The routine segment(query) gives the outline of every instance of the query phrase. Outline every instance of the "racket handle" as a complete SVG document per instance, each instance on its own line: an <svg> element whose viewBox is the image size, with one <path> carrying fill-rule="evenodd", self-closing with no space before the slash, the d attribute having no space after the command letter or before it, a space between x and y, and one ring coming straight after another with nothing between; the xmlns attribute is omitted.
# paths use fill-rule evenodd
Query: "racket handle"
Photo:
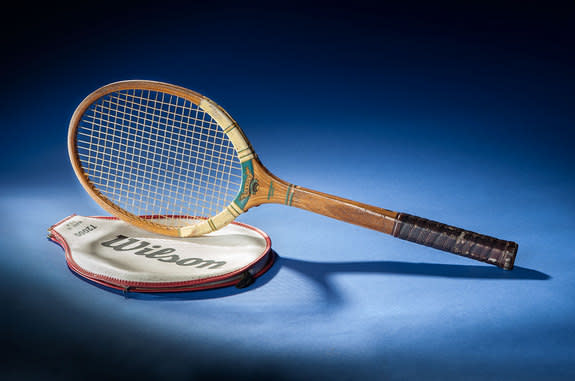
<svg viewBox="0 0 575 381"><path fill-rule="evenodd" d="M518 247L517 243L510 241L506 241L462 229L426 219L404 213L398 213L392 232L393 236L427 246L498 266L506 270L512 270Z"/></svg>

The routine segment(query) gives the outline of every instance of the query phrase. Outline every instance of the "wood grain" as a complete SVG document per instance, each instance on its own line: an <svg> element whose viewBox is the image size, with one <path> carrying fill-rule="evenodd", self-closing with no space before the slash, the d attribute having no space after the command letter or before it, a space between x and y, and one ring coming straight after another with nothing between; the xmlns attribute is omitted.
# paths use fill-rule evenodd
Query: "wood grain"
<svg viewBox="0 0 575 381"><path fill-rule="evenodd" d="M502 240L422 218L369 205L294 185L282 180L268 171L256 157L252 161L254 172L254 177L257 182L257 191L251 195L245 210L266 203L284 204L306 210L339 220L375 230L412 242L498 266L507 270L512 270L518 246L515 242Z"/></svg>
<svg viewBox="0 0 575 381"><path fill-rule="evenodd" d="M257 158L253 160L254 176L258 182L258 191L251 196L246 206L246 210L252 207L267 203L282 204L295 207L354 224L386 233L391 234L396 220L397 212L369 205L290 184L274 175L265 168Z"/></svg>

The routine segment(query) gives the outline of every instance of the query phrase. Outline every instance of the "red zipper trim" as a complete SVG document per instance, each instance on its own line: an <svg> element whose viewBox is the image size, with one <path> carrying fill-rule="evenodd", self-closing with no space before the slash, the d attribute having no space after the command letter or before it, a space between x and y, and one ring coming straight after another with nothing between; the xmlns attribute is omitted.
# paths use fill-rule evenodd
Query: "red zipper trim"
<svg viewBox="0 0 575 381"><path fill-rule="evenodd" d="M271 250L271 240L267 234L258 228L238 222L233 221L232 224L253 230L263 236L266 241L266 247L260 256L252 263L230 273L199 280L182 281L174 282L137 282L127 281L104 275L94 273L86 270L79 266L73 259L71 255L71 250L63 236L53 229L77 215L74 214L53 225L49 229L51 235L50 239L58 244L64 249L66 257L67 264L70 269L80 275L92 281L101 285L119 290L138 292L167 292L201 290L230 286L236 284L238 279L230 279L238 276L261 263L262 261L267 259L267 263L262 269L252 276L256 278L265 272L272 266L275 261L275 255ZM151 215L147 216L140 216L144 218L191 218L187 216L174 216ZM116 217L110 216L92 216L88 217L107 220L120 220ZM220 282L228 279L228 282Z"/></svg>

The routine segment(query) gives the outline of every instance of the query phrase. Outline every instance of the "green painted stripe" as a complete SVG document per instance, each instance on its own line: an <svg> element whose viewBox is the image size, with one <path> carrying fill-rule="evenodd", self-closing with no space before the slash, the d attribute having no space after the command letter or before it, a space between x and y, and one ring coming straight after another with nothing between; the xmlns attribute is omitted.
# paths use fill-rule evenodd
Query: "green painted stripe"
<svg viewBox="0 0 575 381"><path fill-rule="evenodd" d="M274 180L270 181L270 184L268 193L267 198L268 200L272 197L274 193L273 181Z"/></svg>
<svg viewBox="0 0 575 381"><path fill-rule="evenodd" d="M234 217L237 217L238 216L236 211L230 206L228 206L227 209L230 214Z"/></svg>
<svg viewBox="0 0 575 381"><path fill-rule="evenodd" d="M243 212L239 209L240 208L233 203L229 205L228 208L229 209L231 214L235 217L239 216L239 215Z"/></svg>
<svg viewBox="0 0 575 381"><path fill-rule="evenodd" d="M293 201L293 197L295 193L295 186L293 186L292 191L289 197L289 201L287 205L290 206L291 206Z"/></svg>
<svg viewBox="0 0 575 381"><path fill-rule="evenodd" d="M232 202L233 207L237 210L238 214L242 214L244 211L244 209L242 208L234 202L233 204Z"/></svg>
<svg viewBox="0 0 575 381"><path fill-rule="evenodd" d="M207 221L209 225L212 230L212 231L216 231L217 229L211 218L207 220Z"/></svg>
<svg viewBox="0 0 575 381"><path fill-rule="evenodd" d="M286 198L284 204L288 205L289 198L291 190L293 186L291 183L288 187L288 189L286 193Z"/></svg>

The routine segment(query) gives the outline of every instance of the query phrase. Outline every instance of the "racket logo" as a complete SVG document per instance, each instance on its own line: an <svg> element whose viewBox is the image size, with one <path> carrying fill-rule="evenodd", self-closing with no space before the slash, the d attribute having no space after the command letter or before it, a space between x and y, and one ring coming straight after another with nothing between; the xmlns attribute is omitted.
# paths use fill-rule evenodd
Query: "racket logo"
<svg viewBox="0 0 575 381"><path fill-rule="evenodd" d="M135 255L142 256L151 259L155 259L162 262L171 263L181 266L193 266L197 268L202 268L215 269L226 265L226 261L220 261L208 260L196 257L192 258L181 258L178 254L173 254L177 250L173 248L163 248L159 245L152 245L148 242L122 235L118 235L112 239L101 243L102 246L107 247L119 252L131 251Z"/></svg>
<svg viewBox="0 0 575 381"><path fill-rule="evenodd" d="M241 193L238 200L242 201L247 200L250 196L256 194L259 188L258 180L254 177L253 172L249 167L246 167L246 171L245 176L246 176L244 185Z"/></svg>

